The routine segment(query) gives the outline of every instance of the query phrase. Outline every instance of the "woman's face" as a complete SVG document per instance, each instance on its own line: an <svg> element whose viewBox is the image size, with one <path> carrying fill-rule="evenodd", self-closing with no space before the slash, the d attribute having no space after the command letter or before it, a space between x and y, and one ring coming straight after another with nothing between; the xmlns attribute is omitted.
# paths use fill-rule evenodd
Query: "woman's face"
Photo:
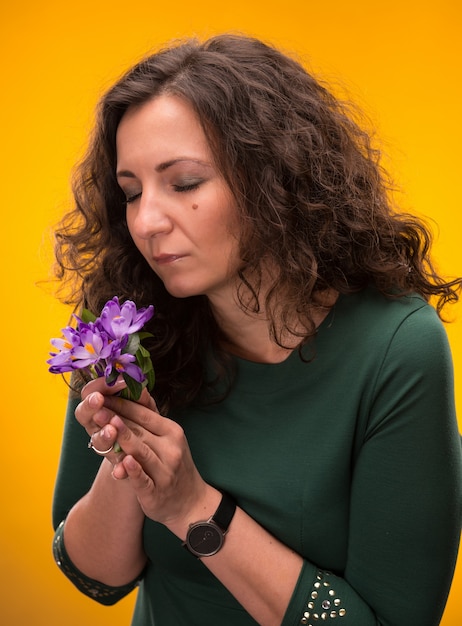
<svg viewBox="0 0 462 626"><path fill-rule="evenodd" d="M163 95L128 110L121 120L117 134L117 176L119 184L127 198L127 224L134 242L154 272L160 277L168 291L176 298L202 294L214 299L233 292L238 264L238 218L234 199L229 188L213 163L213 157L200 122L190 104L175 96Z"/></svg>

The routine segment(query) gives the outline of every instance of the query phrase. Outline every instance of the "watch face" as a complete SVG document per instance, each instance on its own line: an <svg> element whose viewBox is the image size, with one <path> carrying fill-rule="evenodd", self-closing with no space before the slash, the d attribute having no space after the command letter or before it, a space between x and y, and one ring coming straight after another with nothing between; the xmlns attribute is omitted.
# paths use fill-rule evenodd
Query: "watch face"
<svg viewBox="0 0 462 626"><path fill-rule="evenodd" d="M215 525L208 522L199 522L191 527L188 532L187 543L189 550L198 556L210 556L219 551L223 543L223 532Z"/></svg>

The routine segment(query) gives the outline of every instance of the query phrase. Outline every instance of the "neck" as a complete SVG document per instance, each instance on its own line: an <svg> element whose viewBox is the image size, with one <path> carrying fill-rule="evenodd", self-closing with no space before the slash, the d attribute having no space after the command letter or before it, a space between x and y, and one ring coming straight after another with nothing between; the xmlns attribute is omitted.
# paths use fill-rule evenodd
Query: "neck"
<svg viewBox="0 0 462 626"><path fill-rule="evenodd" d="M275 363L284 361L297 346L301 339L292 335L290 340L284 348L277 344L270 335L268 321L262 316L252 316L241 311L235 315L225 318L217 316L217 320L224 333L226 338L223 344L225 350L237 356L254 362Z"/></svg>
<svg viewBox="0 0 462 626"><path fill-rule="evenodd" d="M284 347L277 344L270 334L270 327L268 319L264 311L257 313L244 312L234 298L231 304L229 299L210 298L210 303L215 317L226 338L223 344L225 350L237 356L254 362L271 363L278 363L284 361L299 345L302 339L304 327L300 322L295 321L294 328L301 335L295 335L288 332L282 334L281 341ZM329 304L322 308L318 307L313 308L312 315L316 328L320 325L328 314L335 300L330 293Z"/></svg>

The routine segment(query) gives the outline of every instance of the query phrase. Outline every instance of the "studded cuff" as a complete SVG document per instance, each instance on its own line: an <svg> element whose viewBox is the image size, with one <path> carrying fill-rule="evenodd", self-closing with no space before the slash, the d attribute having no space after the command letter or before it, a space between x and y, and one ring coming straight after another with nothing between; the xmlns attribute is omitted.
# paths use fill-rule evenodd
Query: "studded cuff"
<svg viewBox="0 0 462 626"><path fill-rule="evenodd" d="M311 590L309 593L309 597L299 623L304 626L314 626L322 622L344 617L347 612L331 581L331 573L323 570L318 570L315 581Z"/></svg>
<svg viewBox="0 0 462 626"><path fill-rule="evenodd" d="M128 584L118 587L114 587L106 585L88 577L75 567L69 557L65 548L63 539L64 521L62 521L56 531L53 541L53 555L56 563L67 578L83 593L89 597L104 605L113 605L133 590L140 583L142 576Z"/></svg>

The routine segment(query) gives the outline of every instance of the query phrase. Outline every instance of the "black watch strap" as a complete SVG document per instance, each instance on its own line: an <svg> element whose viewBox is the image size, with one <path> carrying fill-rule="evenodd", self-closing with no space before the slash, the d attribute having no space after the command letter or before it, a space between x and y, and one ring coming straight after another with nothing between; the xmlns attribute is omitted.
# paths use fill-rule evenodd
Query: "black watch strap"
<svg viewBox="0 0 462 626"><path fill-rule="evenodd" d="M227 532L236 510L236 503L233 497L226 492L222 492L222 497L219 506L215 512L209 519L190 524L186 539L182 544L184 548L198 558L208 557L217 553L223 545L225 536Z"/></svg>
<svg viewBox="0 0 462 626"><path fill-rule="evenodd" d="M224 533L227 531L235 513L236 507L236 502L232 496L226 492L222 492L222 498L220 503L217 509L214 514L210 520L216 524Z"/></svg>

